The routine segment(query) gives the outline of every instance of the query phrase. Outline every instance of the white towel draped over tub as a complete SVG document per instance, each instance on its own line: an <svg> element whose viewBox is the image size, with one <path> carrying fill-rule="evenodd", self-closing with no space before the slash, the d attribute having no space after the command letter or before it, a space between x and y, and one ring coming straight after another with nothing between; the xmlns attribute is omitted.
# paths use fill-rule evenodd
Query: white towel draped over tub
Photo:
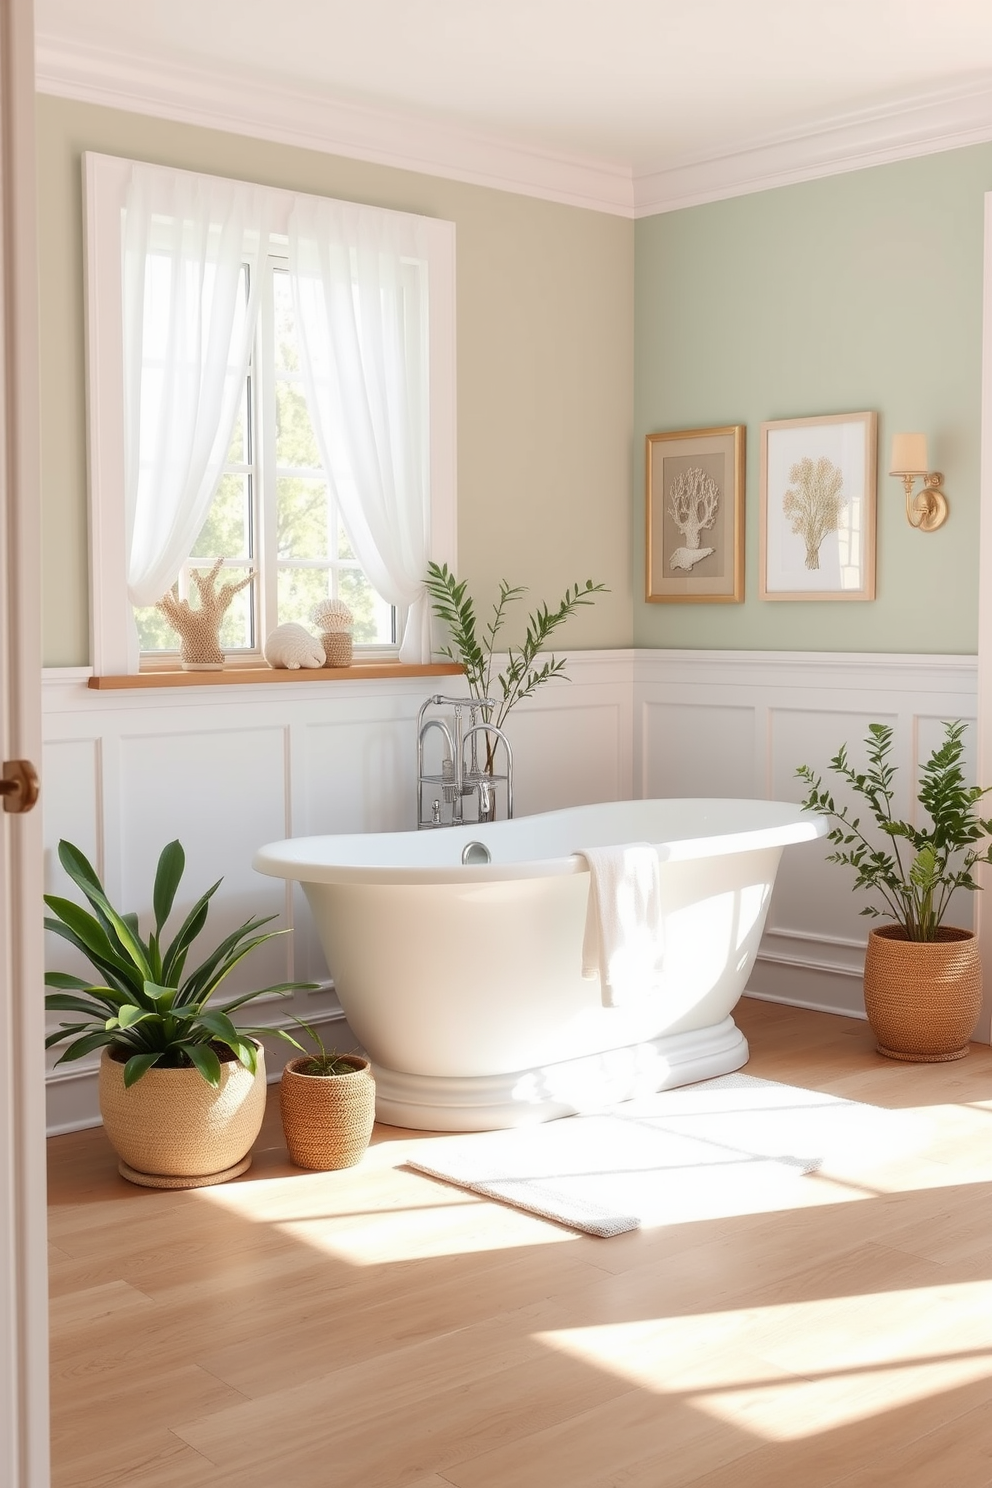
<svg viewBox="0 0 992 1488"><path fill-rule="evenodd" d="M591 979L599 975L604 1006L624 1006L656 990L660 981L664 948L660 893L659 857L655 848L645 842L577 851L589 864L590 887L582 956L582 976Z"/></svg>

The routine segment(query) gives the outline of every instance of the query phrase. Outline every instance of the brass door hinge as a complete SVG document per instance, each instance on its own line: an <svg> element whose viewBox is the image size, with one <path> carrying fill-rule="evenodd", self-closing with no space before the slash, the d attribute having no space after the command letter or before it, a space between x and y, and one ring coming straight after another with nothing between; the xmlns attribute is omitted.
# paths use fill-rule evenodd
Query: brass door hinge
<svg viewBox="0 0 992 1488"><path fill-rule="evenodd" d="M37 771L29 760L10 760L3 762L0 784L0 795L4 811L10 813L24 813L32 809L38 799L39 791L39 780Z"/></svg>

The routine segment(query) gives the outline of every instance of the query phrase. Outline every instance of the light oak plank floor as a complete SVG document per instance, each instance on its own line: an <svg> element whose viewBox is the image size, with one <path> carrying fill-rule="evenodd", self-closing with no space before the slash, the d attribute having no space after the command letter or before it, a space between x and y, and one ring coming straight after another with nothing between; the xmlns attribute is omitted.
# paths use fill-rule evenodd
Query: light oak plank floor
<svg viewBox="0 0 992 1488"><path fill-rule="evenodd" d="M877 1055L866 1023L745 999L736 1015L751 1044L750 1073L888 1108L892 1137L771 1190L672 1215L665 1225L606 1240L585 1237L434 1181L402 1166L417 1135L381 1126L360 1166L342 1173L307 1175L288 1163L273 1090L251 1171L230 1185L188 1193L157 1193L125 1184L99 1128L49 1141L54 1488L648 1488L987 1488L992 1482L992 1049L976 1044L966 1060L938 1066L903 1065Z"/></svg>

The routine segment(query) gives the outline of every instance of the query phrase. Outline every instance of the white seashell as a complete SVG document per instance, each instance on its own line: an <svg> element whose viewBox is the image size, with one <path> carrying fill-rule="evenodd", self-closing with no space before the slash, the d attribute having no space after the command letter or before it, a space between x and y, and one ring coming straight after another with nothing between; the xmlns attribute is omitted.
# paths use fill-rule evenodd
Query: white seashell
<svg viewBox="0 0 992 1488"><path fill-rule="evenodd" d="M313 607L310 618L322 632L347 632L351 630L354 622L352 611L342 600L325 599Z"/></svg>
<svg viewBox="0 0 992 1488"><path fill-rule="evenodd" d="M299 623L289 622L279 626L267 637L263 650L264 659L274 668L300 669L305 668L313 669L324 667L325 653L321 643Z"/></svg>

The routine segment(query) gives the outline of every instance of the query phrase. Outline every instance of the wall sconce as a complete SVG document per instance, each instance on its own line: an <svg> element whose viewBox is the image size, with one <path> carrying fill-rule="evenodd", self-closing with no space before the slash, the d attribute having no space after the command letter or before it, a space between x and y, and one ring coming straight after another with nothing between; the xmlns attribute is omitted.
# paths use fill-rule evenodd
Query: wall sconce
<svg viewBox="0 0 992 1488"><path fill-rule="evenodd" d="M898 433L893 435L890 475L902 477L906 495L906 517L912 527L927 532L934 531L944 523L948 514L948 503L942 491L943 474L929 470L926 435L921 433ZM914 481L918 477L923 479L923 488L913 494Z"/></svg>

